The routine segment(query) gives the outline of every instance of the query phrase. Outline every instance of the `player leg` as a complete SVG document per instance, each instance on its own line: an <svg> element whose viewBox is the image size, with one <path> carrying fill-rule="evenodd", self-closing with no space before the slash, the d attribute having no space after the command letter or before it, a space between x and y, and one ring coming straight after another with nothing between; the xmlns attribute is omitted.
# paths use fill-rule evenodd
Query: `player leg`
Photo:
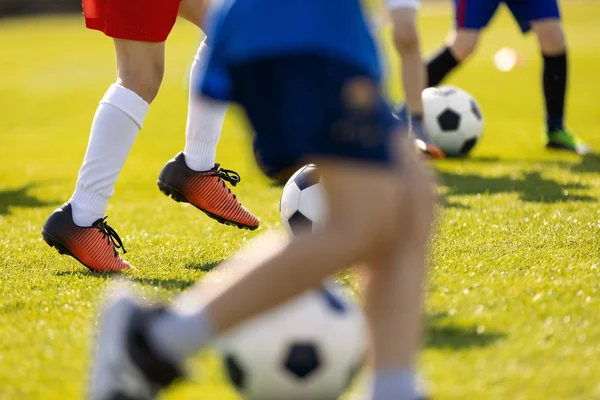
<svg viewBox="0 0 600 400"><path fill-rule="evenodd" d="M450 34L448 39L448 43L441 48L427 64L427 86L430 87L438 86L446 77L451 72L470 56L476 48L481 30L486 27L493 16L501 0L454 0L455 18L455 31Z"/></svg>
<svg viewBox="0 0 600 400"><path fill-rule="evenodd" d="M432 216L431 210L423 207L411 206L415 212L402 221L410 235L401 245L386 253L379 254L368 263L369 268L365 288L365 305L372 337L373 363L375 375L371 390L374 398L400 398L404 386L417 387L414 381L417 350L421 344L422 310L414 304L422 304L423 295L426 258L425 250L428 245ZM421 187L422 193L410 192L408 202L418 202L431 197L431 191ZM419 191L419 185L410 185L414 187Z"/></svg>
<svg viewBox="0 0 600 400"><path fill-rule="evenodd" d="M564 112L568 73L567 50L565 37L560 18L559 8L556 0L532 0L525 3L511 1L507 2L512 12L524 33L531 29L535 32L539 43L543 59L542 85L546 108L547 146L549 148L571 151L581 154L589 152L588 146L565 128L564 121Z"/></svg>
<svg viewBox="0 0 600 400"><path fill-rule="evenodd" d="M224 184L224 180L235 186L239 181L239 175L233 171L221 169L219 164L215 163L217 146L228 106L227 103L213 100L194 91L195 84L201 80L206 59L210 50L209 39L205 39L201 44L191 65L188 111L186 127L186 141L184 150L167 163L161 172L158 181L158 185L162 192L176 200L190 203L204 212L210 217L220 222L252 230L259 226L259 221L254 215L242 206L235 195ZM201 28L208 2L204 0L185 0L181 2L180 15Z"/></svg>
<svg viewBox="0 0 600 400"><path fill-rule="evenodd" d="M432 210L430 180L407 143L407 138L384 133L390 112L371 82L360 78L350 81L341 92L323 91L331 82L326 78L314 83L312 69L296 85L283 73L289 68L297 79L299 72L304 72L303 60L293 59L282 65L247 64L236 70L241 78L236 85L244 92L237 95L245 107L258 135L284 134L288 140L294 140L300 131L322 144L324 151L343 148L355 157L354 163L334 153L308 159L319 164L331 211L328 220L319 232L299 237L284 245L260 246L263 253L235 257L218 268L227 271L218 286L201 282L183 297L185 312L173 308L160 312L146 311L128 298L121 298L106 312L100 331L100 348L93 380L97 397L122 388L121 383L141 371L148 381L159 387L167 384L178 375L180 362L205 346L213 338L239 323L319 284L326 276L355 263L372 260L377 255L392 255L397 248L409 251L406 262L380 264L379 268L413 269L415 272L393 273L392 277L413 279L407 285L420 286L425 248L412 248L407 242L412 235L413 224L404 221L429 224ZM402 311L411 310L397 316L405 329L394 346L394 354L386 356L378 365L384 368L412 371L417 346L414 337L421 330L418 315L421 305L421 292L413 290L406 296ZM354 109L343 118L326 116L324 104L334 99L338 104L343 96ZM127 353L107 351L109 346L118 346L118 335L127 335ZM412 380L401 387L403 398L414 399ZM393 398L395 387L378 394L377 400ZM108 358L105 354L127 357L127 362ZM310 113L299 113L303 104L309 107ZM362 162L359 152L353 153L358 146L364 153ZM322 130L323 118L328 121L326 130ZM293 119L277 118L273 115L285 115ZM328 141L340 144L329 148ZM302 96L308 92L314 94L308 98ZM337 62L331 70L339 71ZM281 78L289 84L280 86ZM329 78L335 75L329 73L322 77ZM387 301L394 297L387 292ZM388 292L398 287L386 287ZM392 152L399 159L394 162ZM427 217L416 219L421 213Z"/></svg>
<svg viewBox="0 0 600 400"><path fill-rule="evenodd" d="M109 6L105 0L85 0L84 5L87 27L97 29L114 38L117 63L117 79L101 100L93 120L87 149L78 177L76 188L70 200L52 214L45 223L42 232L45 240L63 254L70 254L93 271L117 271L131 267L118 254L116 248L123 246L115 231L108 225L103 217L109 198L113 195L115 183L146 116L149 106L159 90L164 71L164 42L174 23L177 15L178 2L154 0L151 11L143 0L128 2L121 7Z"/></svg>
<svg viewBox="0 0 600 400"><path fill-rule="evenodd" d="M399 116L410 120L411 130L419 144L421 151L430 158L437 159L445 157L443 151L430 141L423 126L423 109L421 94L425 87L425 68L421 54L416 18L416 11L419 5L419 0L387 0L393 25L394 42L402 63L402 81L406 99L406 103L399 111Z"/></svg>

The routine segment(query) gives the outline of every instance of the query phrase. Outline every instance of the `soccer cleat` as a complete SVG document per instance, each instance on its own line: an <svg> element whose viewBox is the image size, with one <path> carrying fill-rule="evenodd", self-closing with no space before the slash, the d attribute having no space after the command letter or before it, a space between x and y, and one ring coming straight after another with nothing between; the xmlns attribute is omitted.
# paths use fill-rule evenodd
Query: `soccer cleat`
<svg viewBox="0 0 600 400"><path fill-rule="evenodd" d="M436 145L432 143L427 134L421 120L412 120L406 104L404 104L393 113L394 117L403 123L410 127L410 132L413 138L415 146L419 153L427 159L433 160L446 158L443 150Z"/></svg>
<svg viewBox="0 0 600 400"><path fill-rule="evenodd" d="M166 387L184 375L181 367L163 358L153 350L146 335L149 323L166 310L162 308L151 308L138 304L128 290L120 289L111 295L101 315L97 337L91 376L91 386L89 395L91 400L147 400L154 399L162 389Z"/></svg>
<svg viewBox="0 0 600 400"><path fill-rule="evenodd" d="M570 132L564 129L551 131L547 133L548 140L546 146L546 148L563 150L572 151L578 154L583 155L588 154L590 150L589 146L576 136Z"/></svg>
<svg viewBox="0 0 600 400"><path fill-rule="evenodd" d="M186 165L183 153L179 153L165 165L160 174L157 183L158 187L165 195L170 196L176 201L189 203L220 223L236 226L240 228L253 230L259 227L259 221L255 216L240 204L236 197L226 185L225 180L234 186L240 182L240 176L235 171L223 169L217 163L211 170L200 172L193 171Z"/></svg>
<svg viewBox="0 0 600 400"><path fill-rule="evenodd" d="M92 271L101 272L117 272L131 268L131 265L121 258L117 250L119 247L125 252L122 241L115 230L106 223L107 216L93 223L91 227L80 227L75 224L72 217L72 208L69 203L65 203L48 217L42 229L42 235L47 244L57 249L60 254L70 255Z"/></svg>

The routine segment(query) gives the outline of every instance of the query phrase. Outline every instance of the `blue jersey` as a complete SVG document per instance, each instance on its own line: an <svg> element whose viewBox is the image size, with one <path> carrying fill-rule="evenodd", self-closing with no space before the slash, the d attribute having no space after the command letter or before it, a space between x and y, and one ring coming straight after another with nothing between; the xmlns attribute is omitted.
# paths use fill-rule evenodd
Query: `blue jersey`
<svg viewBox="0 0 600 400"><path fill-rule="evenodd" d="M224 100L232 100L231 87L228 77L228 71L232 66L253 60L288 55L303 54L322 55L349 63L357 67L366 75L378 81L382 78L378 52L361 7L359 0L226 0L209 14L208 29L208 43L211 48L211 55L204 81L201 87L206 94Z"/></svg>

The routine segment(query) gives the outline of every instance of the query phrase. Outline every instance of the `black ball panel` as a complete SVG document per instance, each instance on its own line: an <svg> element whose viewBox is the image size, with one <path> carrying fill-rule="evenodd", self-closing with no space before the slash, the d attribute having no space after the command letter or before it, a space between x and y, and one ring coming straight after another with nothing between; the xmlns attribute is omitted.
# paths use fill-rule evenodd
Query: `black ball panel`
<svg viewBox="0 0 600 400"><path fill-rule="evenodd" d="M448 108L439 114L437 118L440 129L444 132L455 131L458 129L460 122L460 115L456 112Z"/></svg>
<svg viewBox="0 0 600 400"><path fill-rule="evenodd" d="M323 296L326 303L331 310L335 313L344 314L347 310L346 303L341 299L334 293L325 287L321 287L320 292Z"/></svg>
<svg viewBox="0 0 600 400"><path fill-rule="evenodd" d="M470 139L465 141L463 145L460 150L460 155L462 156L466 156L473 149L476 144L478 140L478 138L472 138Z"/></svg>
<svg viewBox="0 0 600 400"><path fill-rule="evenodd" d="M295 177L294 181L298 187L301 191L306 189L318 183L320 179L320 172L315 165L310 164L306 166L302 172L301 172Z"/></svg>
<svg viewBox="0 0 600 400"><path fill-rule="evenodd" d="M296 211L288 220L291 229L293 234L297 236L303 232L312 230L312 221L301 213L300 211Z"/></svg>
<svg viewBox="0 0 600 400"><path fill-rule="evenodd" d="M294 376L299 379L305 379L319 369L321 362L318 350L315 344L308 343L296 343L290 347L288 352L285 357L284 368Z"/></svg>
<svg viewBox="0 0 600 400"><path fill-rule="evenodd" d="M452 88L441 88L439 89L438 89L441 96L446 97L448 97L456 93L457 92L456 89Z"/></svg>
<svg viewBox="0 0 600 400"><path fill-rule="evenodd" d="M480 121L482 120L482 115L480 110L477 104L472 100L470 102L471 113L472 112L477 120Z"/></svg>
<svg viewBox="0 0 600 400"><path fill-rule="evenodd" d="M227 354L224 359L226 372L232 384L238 389L242 390L244 387L246 377L244 372L239 363L233 355Z"/></svg>

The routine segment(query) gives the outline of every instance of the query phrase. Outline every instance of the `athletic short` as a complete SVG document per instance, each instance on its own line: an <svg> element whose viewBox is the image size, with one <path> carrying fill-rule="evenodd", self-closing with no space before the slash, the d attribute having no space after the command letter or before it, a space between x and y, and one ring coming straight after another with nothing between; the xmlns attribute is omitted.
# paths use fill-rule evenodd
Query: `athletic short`
<svg viewBox="0 0 600 400"><path fill-rule="evenodd" d="M389 141L397 129L397 121L393 118L391 110L381 94L378 85L360 69L347 62L318 55L304 55L300 54L257 59L233 66L230 71L234 100L243 106L255 131L254 146L258 163L268 176L275 177L292 167L312 161L312 156L388 164L394 163Z"/></svg>
<svg viewBox="0 0 600 400"><path fill-rule="evenodd" d="M560 18L559 6L556 0L454 0L455 8L456 28L473 29L480 30L487 26L501 3L505 3L513 15L523 33L528 32L531 28L530 23L537 20L553 18Z"/></svg>
<svg viewBox="0 0 600 400"><path fill-rule="evenodd" d="M123 39L148 42L162 42L166 40L174 25L177 17L181 0L83 0L83 9L87 28L101 31L109 37Z"/></svg>
<svg viewBox="0 0 600 400"><path fill-rule="evenodd" d="M420 5L420 0L386 0L386 4L388 9L391 10L402 8L418 9Z"/></svg>

